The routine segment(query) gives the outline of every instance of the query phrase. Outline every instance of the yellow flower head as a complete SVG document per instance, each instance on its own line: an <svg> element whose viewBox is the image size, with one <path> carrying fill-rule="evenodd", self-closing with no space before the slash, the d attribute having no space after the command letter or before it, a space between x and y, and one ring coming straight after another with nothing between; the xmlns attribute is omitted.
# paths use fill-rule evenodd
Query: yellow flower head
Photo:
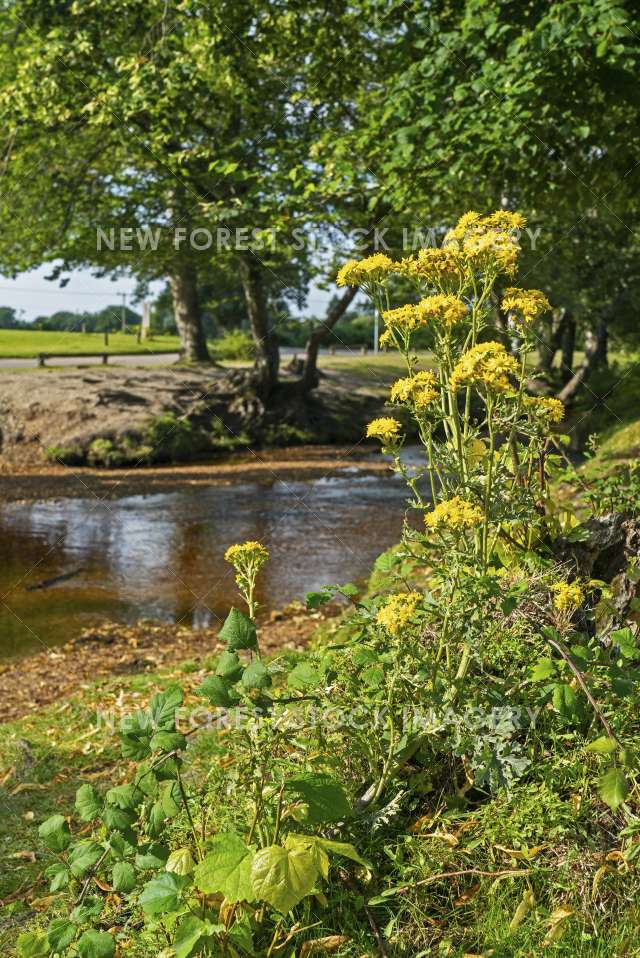
<svg viewBox="0 0 640 958"><path fill-rule="evenodd" d="M457 496L437 504L433 510L425 515L425 523L428 529L434 530L449 529L455 531L462 531L473 528L483 522L483 513L481 509L468 501Z"/></svg>
<svg viewBox="0 0 640 958"><path fill-rule="evenodd" d="M499 210L488 216L483 220L483 224L490 229L494 229L510 231L521 230L526 226L526 219L522 214L505 210Z"/></svg>
<svg viewBox="0 0 640 958"><path fill-rule="evenodd" d="M269 554L265 547L258 541L248 541L242 544L234 544L227 549L224 556L225 560L231 564L237 570L245 570L250 568L256 572L265 564L269 557Z"/></svg>
<svg viewBox="0 0 640 958"><path fill-rule="evenodd" d="M419 592L411 592L407 593L396 593L389 596L385 605L377 611L376 622L387 630L392 636L396 636L410 621L414 615L423 597Z"/></svg>
<svg viewBox="0 0 640 958"><path fill-rule="evenodd" d="M487 271L493 270L510 275L516 271L518 256L520 248L516 238L506 231L502 230L491 230L487 232L480 229L469 233L462 242L462 250L472 268Z"/></svg>
<svg viewBox="0 0 640 958"><path fill-rule="evenodd" d="M401 423L396 419L392 417L381 417L371 421L367 427L366 436L370 438L376 438L380 440L383 445L393 445L399 442L401 435Z"/></svg>
<svg viewBox="0 0 640 958"><path fill-rule="evenodd" d="M528 290L517 288L507 288L502 301L502 311L507 312L513 312L526 324L531 323L542 314L550 310L551 306L544 294L538 290Z"/></svg>
<svg viewBox="0 0 640 958"><path fill-rule="evenodd" d="M382 348L395 345L395 343L391 329L388 328L383 331L379 338L379 346Z"/></svg>
<svg viewBox="0 0 640 958"><path fill-rule="evenodd" d="M451 247L443 247L441 248L427 248L419 250L416 257L403 259L398 270L407 275L424 281L430 284L441 283L446 281L459 280L464 272L465 266L464 260L459 251Z"/></svg>
<svg viewBox="0 0 640 958"><path fill-rule="evenodd" d="M422 303L415 305L408 304L389 310L384 311L382 315L384 322L390 327L403 334L409 334L425 324L426 320Z"/></svg>
<svg viewBox="0 0 640 958"><path fill-rule="evenodd" d="M523 405L535 415L546 422L551 423L558 423L563 420L565 412L565 407L561 401L552 397L545 397L525 396Z"/></svg>
<svg viewBox="0 0 640 958"><path fill-rule="evenodd" d="M459 298L452 295L437 294L422 300L420 304L427 318L445 326L451 327L462 322L467 318L468 312L466 304Z"/></svg>
<svg viewBox="0 0 640 958"><path fill-rule="evenodd" d="M336 281L338 286L343 286L347 285L358 286L371 282L378 282L387 274L394 271L397 266L389 257L380 252L359 261L350 260L339 270Z"/></svg>
<svg viewBox="0 0 640 958"><path fill-rule="evenodd" d="M502 344L495 342L479 343L463 355L454 368L450 380L452 387L456 389L462 386L471 385L482 387L491 392L507 392L511 387L507 376L517 373L518 365L514 357L510 356Z"/></svg>
<svg viewBox="0 0 640 958"><path fill-rule="evenodd" d="M415 375L397 380L392 386L390 395L391 401L396 403L411 402L416 408L423 408L427 406L437 398L438 394L436 377L432 371L419 371Z"/></svg>
<svg viewBox="0 0 640 958"><path fill-rule="evenodd" d="M574 611L582 605L585 599L585 595L580 585L576 582L568 583L560 581L553 584L551 588L555 594L554 603L554 607L561 612L569 612Z"/></svg>

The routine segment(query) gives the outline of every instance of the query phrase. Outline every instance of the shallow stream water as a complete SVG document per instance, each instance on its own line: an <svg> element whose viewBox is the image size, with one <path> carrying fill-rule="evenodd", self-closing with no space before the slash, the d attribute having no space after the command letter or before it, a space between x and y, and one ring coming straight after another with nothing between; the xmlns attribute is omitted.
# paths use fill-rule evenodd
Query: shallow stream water
<svg viewBox="0 0 640 958"><path fill-rule="evenodd" d="M403 481L391 475L367 475L354 466L322 479L288 481L286 474L269 482L245 482L194 489L189 486L170 492L108 500L74 498L3 505L0 515L0 659L17 657L60 644L105 619L133 622L144 617L199 627L215 624L237 599L231 569L222 557L228 544L257 538L268 546L272 558L263 572L259 599L268 608L277 608L326 584L356 580L367 575L377 555L399 539L407 494Z"/></svg>

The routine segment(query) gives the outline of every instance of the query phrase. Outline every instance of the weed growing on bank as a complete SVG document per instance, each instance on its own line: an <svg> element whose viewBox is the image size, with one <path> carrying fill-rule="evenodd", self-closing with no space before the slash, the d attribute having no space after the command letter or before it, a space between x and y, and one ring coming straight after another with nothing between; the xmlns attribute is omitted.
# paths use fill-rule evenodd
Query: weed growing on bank
<svg viewBox="0 0 640 958"><path fill-rule="evenodd" d="M549 306L541 292L507 285L502 297L522 344L517 359L490 335L489 304L497 289L515 281L521 216L502 211L487 217L464 215L443 246L397 263L381 254L344 265L338 281L357 285L370 295L385 324L382 341L402 353L407 371L391 389L390 402L412 418L425 452L418 470L402 459L404 428L392 409L367 427L409 486L409 506L421 519L407 524L401 545L377 561L375 591L361 596L355 585L329 586L306 597L311 609L341 594L351 607L336 635L301 657L262 658L256 619L255 583L269 557L258 541L230 546L227 552L245 608L231 610L219 636L226 648L197 692L214 735L183 714L183 691L175 685L154 696L149 708L127 717L119 732L128 780L104 792L80 782L73 816L57 813L43 823L39 833L52 858L49 871L54 919L21 935L19 955L111 958L115 955L202 956L425 955L633 954L640 841L637 794L638 668L636 601L616 602L608 582L588 578L557 546L583 542L587 530L553 502L548 476L560 466L551 431L564 414L560 403L527 395L523 374L535 320ZM415 333L427 325L434 335L435 369L422 371L411 345ZM393 295L398 275L413 282L416 302L394 305ZM188 741L209 759L196 773L190 768Z"/></svg>

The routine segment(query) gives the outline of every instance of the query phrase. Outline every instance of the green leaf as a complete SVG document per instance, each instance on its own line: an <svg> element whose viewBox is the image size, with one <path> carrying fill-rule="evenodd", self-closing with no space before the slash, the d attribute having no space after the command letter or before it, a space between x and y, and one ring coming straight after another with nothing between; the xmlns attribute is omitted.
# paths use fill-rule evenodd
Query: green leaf
<svg viewBox="0 0 640 958"><path fill-rule="evenodd" d="M72 848L69 864L70 870L74 877L80 878L88 872L98 861L104 852L104 847L93 841L90 840L81 842Z"/></svg>
<svg viewBox="0 0 640 958"><path fill-rule="evenodd" d="M170 855L166 863L166 870L181 875L188 875L192 873L194 869L194 861L190 849L187 847L173 851Z"/></svg>
<svg viewBox="0 0 640 958"><path fill-rule="evenodd" d="M77 944L78 952L80 958L113 958L115 951L115 940L109 933L92 930L88 930L82 935Z"/></svg>
<svg viewBox="0 0 640 958"><path fill-rule="evenodd" d="M289 912L305 897L311 893L319 876L318 868L313 856L307 849L288 849L275 845L271 845L257 852L254 858L251 872L254 894L258 899L266 901L283 914Z"/></svg>
<svg viewBox="0 0 640 958"><path fill-rule="evenodd" d="M185 878L172 872L164 872L148 881L144 887L139 900L145 914L154 915L178 910L180 895L187 882Z"/></svg>
<svg viewBox="0 0 640 958"><path fill-rule="evenodd" d="M312 665L308 662L301 662L293 668L288 677L288 686L291 688L301 690L312 687L316 687L322 682L322 677L319 671Z"/></svg>
<svg viewBox="0 0 640 958"><path fill-rule="evenodd" d="M197 689L197 694L203 696L208 700L209 704L215 707L229 707L234 704L233 700L230 696L230 686L227 680L220 676L208 676Z"/></svg>
<svg viewBox="0 0 640 958"><path fill-rule="evenodd" d="M317 842L327 851L340 856L345 857L363 866L370 868L371 864L366 860L361 857L353 845L349 843L339 842L323 838L324 837L316 837Z"/></svg>
<svg viewBox="0 0 640 958"><path fill-rule="evenodd" d="M346 597L354 598L358 595L359 591L356 585L352 583L348 583L337 588L339 592Z"/></svg>
<svg viewBox="0 0 640 958"><path fill-rule="evenodd" d="M75 808L79 816L83 821L87 822L91 821L99 815L103 806L103 801L99 794L94 787L88 784L84 784L76 791Z"/></svg>
<svg viewBox="0 0 640 958"><path fill-rule="evenodd" d="M175 750L181 750L186 748L187 742L186 738L183 734L178 732L160 731L153 736L150 742L150 746L153 751L171 752Z"/></svg>
<svg viewBox="0 0 640 958"><path fill-rule="evenodd" d="M17 940L17 951L20 958L44 958L49 955L50 949L46 934L40 931L31 931L20 934Z"/></svg>
<svg viewBox="0 0 640 958"><path fill-rule="evenodd" d="M140 850L136 855L135 862L136 867L142 870L147 870L164 867L169 855L169 851L167 847L161 844L152 844Z"/></svg>
<svg viewBox="0 0 640 958"><path fill-rule="evenodd" d="M232 608L227 617L219 635L220 640L226 643L229 651L257 649L257 637L255 623L239 610Z"/></svg>
<svg viewBox="0 0 640 958"><path fill-rule="evenodd" d="M261 660L256 660L245 669L242 676L242 684L247 689L262 689L270 687L272 683L272 677Z"/></svg>
<svg viewBox="0 0 640 958"><path fill-rule="evenodd" d="M314 591L306 593L306 606L308 610L314 610L329 602L333 597L333 593L326 591Z"/></svg>
<svg viewBox="0 0 640 958"><path fill-rule="evenodd" d="M136 874L132 865L128 862L117 862L114 866L112 873L112 885L115 891L122 893L127 893L132 891L136 885Z"/></svg>
<svg viewBox="0 0 640 958"><path fill-rule="evenodd" d="M630 628L629 627L612 632L610 638L613 644L619 647L621 655L625 658L630 659L637 658L640 654L638 647L636 638Z"/></svg>
<svg viewBox="0 0 640 958"><path fill-rule="evenodd" d="M219 834L211 840L205 858L195 869L195 882L199 890L209 894L222 893L229 902L252 901L254 895L251 879L251 868L254 856L254 850L243 842L234 832Z"/></svg>
<svg viewBox="0 0 640 958"><path fill-rule="evenodd" d="M156 694L152 699L150 705L150 712L154 731L172 731L175 726L175 710L181 706L183 699L183 694L181 688L177 685L171 685L164 692Z"/></svg>
<svg viewBox="0 0 640 958"><path fill-rule="evenodd" d="M70 873L64 864L60 863L55 863L47 868L44 873L46 878L50 881L50 892L56 892L68 886L70 878Z"/></svg>
<svg viewBox="0 0 640 958"><path fill-rule="evenodd" d="M612 754L617 748L617 744L615 740L605 735L603 735L591 742L586 746L586 750L597 754L606 755Z"/></svg>
<svg viewBox="0 0 640 958"><path fill-rule="evenodd" d="M540 658L532 669L531 676L532 681L536 682L545 681L551 678L555 675L555 663L553 659L549 658Z"/></svg>
<svg viewBox="0 0 640 958"><path fill-rule="evenodd" d="M68 847L71 841L71 837L66 819L60 814L51 817L41 824L38 831L40 837L46 846L52 851L56 853L60 853Z"/></svg>
<svg viewBox="0 0 640 958"><path fill-rule="evenodd" d="M629 785L626 777L621 768L612 767L599 779L599 794L603 801L614 811L625 801L629 791Z"/></svg>
<svg viewBox="0 0 640 958"><path fill-rule="evenodd" d="M59 918L52 921L47 930L47 938L51 949L55 952L61 952L71 944L75 937L77 930L76 925L64 918Z"/></svg>
<svg viewBox="0 0 640 958"><path fill-rule="evenodd" d="M216 675L231 683L235 683L241 678L243 670L243 666L238 656L233 652L225 651L219 656L216 667Z"/></svg>
<svg viewBox="0 0 640 958"><path fill-rule="evenodd" d="M181 799L179 787L175 781L168 781L163 785L160 799L163 810L167 817L172 817L178 814L181 806Z"/></svg>
<svg viewBox="0 0 640 958"><path fill-rule="evenodd" d="M174 942L175 958L189 958L193 953L194 949L205 935L207 931L207 924L195 915L188 915L181 922L178 928Z"/></svg>
<svg viewBox="0 0 640 958"><path fill-rule="evenodd" d="M286 786L287 790L301 797L308 806L308 820L310 824L315 824L340 821L350 816L351 808L348 798L342 786L328 775L319 773L308 773L295 779L290 780Z"/></svg>
<svg viewBox="0 0 640 958"><path fill-rule="evenodd" d="M126 716L122 723L122 728L120 734L122 756L128 760L139 761L147 757L151 752L149 744L153 731L150 713L140 710L130 715Z"/></svg>
<svg viewBox="0 0 640 958"><path fill-rule="evenodd" d="M577 713L577 708L578 700L574 690L569 684L558 684L554 686L552 698L554 708L565 718L573 718Z"/></svg>
<svg viewBox="0 0 640 958"><path fill-rule="evenodd" d="M126 809L121 809L116 806L110 805L106 805L103 811L102 817L104 822L108 829L112 829L124 832L135 822L137 817L134 811Z"/></svg>
<svg viewBox="0 0 640 958"><path fill-rule="evenodd" d="M114 805L123 810L133 809L139 805L143 797L141 791L132 784L124 784L126 785L116 786L108 790L105 797L108 804Z"/></svg>

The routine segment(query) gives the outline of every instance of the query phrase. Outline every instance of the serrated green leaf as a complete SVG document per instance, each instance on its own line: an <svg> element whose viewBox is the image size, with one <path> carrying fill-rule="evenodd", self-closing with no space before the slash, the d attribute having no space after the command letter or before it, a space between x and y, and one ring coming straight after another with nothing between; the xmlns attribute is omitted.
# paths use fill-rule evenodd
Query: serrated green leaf
<svg viewBox="0 0 640 958"><path fill-rule="evenodd" d="M209 704L215 707L221 707L226 708L231 707L234 703L230 695L230 684L225 678L216 675L214 676L208 676L196 690L197 694L202 696L208 700Z"/></svg>
<svg viewBox="0 0 640 958"><path fill-rule="evenodd" d="M50 892L56 892L68 886L70 878L70 874L66 866L61 863L55 863L47 868L44 873L46 878L50 881Z"/></svg>
<svg viewBox="0 0 640 958"><path fill-rule="evenodd" d="M51 817L40 825L38 832L41 839L48 848L53 852L60 853L68 847L71 841L71 837L68 825L66 820L63 816L58 814Z"/></svg>
<svg viewBox="0 0 640 958"><path fill-rule="evenodd" d="M87 822L91 821L99 815L103 806L103 801L99 794L94 787L88 784L84 784L78 788L76 793L75 808L79 816L83 821Z"/></svg>
<svg viewBox="0 0 640 958"><path fill-rule="evenodd" d="M329 602L333 597L333 593L325 591L314 591L306 593L306 608L309 610L314 610Z"/></svg>
<svg viewBox="0 0 640 958"><path fill-rule="evenodd" d="M246 845L235 833L229 832L214 837L209 844L205 858L196 868L194 873L196 885L199 890L209 894L222 893L229 902L252 901L254 896L251 881L251 870L254 854L254 849Z"/></svg>
<svg viewBox="0 0 640 958"><path fill-rule="evenodd" d="M80 878L86 874L98 861L104 852L103 847L94 841L89 840L81 842L74 846L70 853L69 866L71 872L76 878Z"/></svg>
<svg viewBox="0 0 640 958"><path fill-rule="evenodd" d="M51 950L55 952L61 952L69 946L74 939L77 931L76 925L64 918L59 918L52 921L47 930L47 937Z"/></svg>
<svg viewBox="0 0 640 958"><path fill-rule="evenodd" d="M554 708L565 718L573 718L577 713L577 706L578 700L575 691L570 685L564 683L555 685L553 689L552 699Z"/></svg>
<svg viewBox="0 0 640 958"><path fill-rule="evenodd" d="M536 682L545 681L551 678L555 675L555 664L553 659L549 658L540 658L532 669L531 676L532 681Z"/></svg>
<svg viewBox="0 0 640 958"><path fill-rule="evenodd" d="M313 856L307 849L289 849L276 845L271 845L257 852L254 858L251 873L255 898L267 902L283 914L290 912L298 903L312 891L319 876L319 871Z"/></svg>
<svg viewBox="0 0 640 958"><path fill-rule="evenodd" d="M586 750L597 754L608 755L616 751L617 747L616 741L608 736L603 735L591 742L586 746Z"/></svg>
<svg viewBox="0 0 640 958"><path fill-rule="evenodd" d="M116 806L122 810L133 809L139 805L143 797L139 789L133 784L124 784L126 785L115 786L108 790L105 796L107 803Z"/></svg>
<svg viewBox="0 0 640 958"><path fill-rule="evenodd" d="M192 873L194 869L194 861L190 849L186 847L175 850L170 854L165 867L167 871L175 873L179 875L188 875Z"/></svg>
<svg viewBox="0 0 640 958"><path fill-rule="evenodd" d="M219 657L216 666L216 675L224 679L230 683L235 683L241 678L243 670L243 666L238 656L234 652L224 651Z"/></svg>
<svg viewBox="0 0 640 958"><path fill-rule="evenodd" d="M239 610L232 608L227 617L219 635L220 640L227 644L228 651L247 650L257 649L257 636L255 623Z"/></svg>
<svg viewBox="0 0 640 958"><path fill-rule="evenodd" d="M19 935L17 941L17 951L20 958L44 958L49 955L50 951L49 944L45 933L38 931L29 931Z"/></svg>
<svg viewBox="0 0 640 958"><path fill-rule="evenodd" d="M175 710L181 706L183 699L183 694L181 688L176 685L171 685L164 691L155 695L152 699L149 708L154 732L163 731L172 731L175 726Z"/></svg>
<svg viewBox="0 0 640 958"><path fill-rule="evenodd" d="M169 850L165 845L159 844L152 844L143 848L136 854L135 863L136 867L142 870L147 870L164 867L169 855Z"/></svg>
<svg viewBox="0 0 640 958"><path fill-rule="evenodd" d="M164 872L153 878L145 884L139 900L145 914L154 915L175 911L179 908L180 894L188 881L183 877L171 872Z"/></svg>
<svg viewBox="0 0 640 958"><path fill-rule="evenodd" d="M321 683L322 677L320 673L314 666L307 662L301 662L293 668L288 677L287 683L290 688L301 690L316 687Z"/></svg>
<svg viewBox="0 0 640 958"><path fill-rule="evenodd" d="M78 953L81 958L113 958L115 951L115 940L109 933L92 930L88 930L82 935L77 944Z"/></svg>
<svg viewBox="0 0 640 958"><path fill-rule="evenodd" d="M186 748L187 742L186 738L183 733L166 731L160 731L151 738L150 743L151 750L155 752L159 751L167 753L177 750L182 750Z"/></svg>
<svg viewBox="0 0 640 958"><path fill-rule="evenodd" d="M351 808L348 798L342 786L328 775L321 773L308 773L289 781L286 786L287 790L301 797L308 806L308 821L312 824L316 824L340 821L350 816Z"/></svg>
<svg viewBox="0 0 640 958"><path fill-rule="evenodd" d="M132 865L128 862L118 862L113 866L112 877L112 885L115 891L122 893L127 893L132 891L136 885L136 874Z"/></svg>
<svg viewBox="0 0 640 958"><path fill-rule="evenodd" d="M599 794L603 801L614 811L625 801L629 791L629 785L626 777L621 768L612 767L599 779Z"/></svg>
<svg viewBox="0 0 640 958"><path fill-rule="evenodd" d="M266 667L261 660L258 659L245 668L242 677L242 685L247 689L264 689L272 686L272 678Z"/></svg>

